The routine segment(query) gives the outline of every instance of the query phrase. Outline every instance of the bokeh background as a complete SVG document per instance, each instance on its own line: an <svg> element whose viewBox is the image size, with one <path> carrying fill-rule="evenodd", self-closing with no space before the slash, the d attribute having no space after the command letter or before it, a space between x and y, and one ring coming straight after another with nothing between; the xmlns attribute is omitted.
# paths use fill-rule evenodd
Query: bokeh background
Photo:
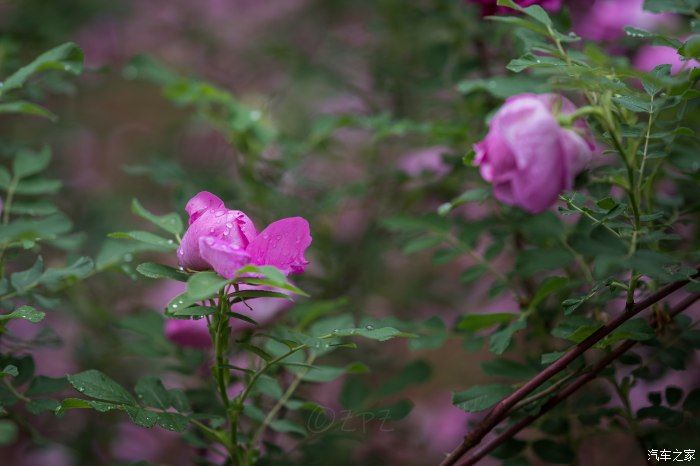
<svg viewBox="0 0 700 466"><path fill-rule="evenodd" d="M463 165L462 158L485 131L485 117L501 100L482 92L464 94L458 84L466 78L499 76L519 48L508 29L483 20L481 6L457 0L129 0L26 0L0 2L0 72L3 76L43 50L69 40L79 43L86 55L87 70L80 78L54 82L43 102L61 119L54 123L34 118L2 118L2 152L8 153L15 144L51 145L55 155L51 171L66 184L57 202L76 224L82 251L97 256L108 233L142 226L128 209L133 197L155 212L181 211L188 198L202 188L215 193L262 225L283 216L302 215L312 224L311 266L298 283L318 301L363 316L433 322L436 334L411 345L405 341L362 345L359 349L332 356L338 365L362 360L371 371L307 389L308 396L340 414L344 388L349 383L364 383L370 390L410 365L426 374L403 393L415 406L403 420L383 426L377 422L315 437L296 448L305 452L305 464L366 465L433 465L458 443L472 417L451 405L450 392L490 380L479 368L488 355L486 348L465 348L460 338L446 339L444 330L465 312L518 311L518 303L506 292L493 300L488 279L472 283L460 273L475 261L467 254L406 254L400 237L386 227L392 217L434 215L440 205L480 182L474 169ZM164 337L160 310L179 289L150 280L135 280L128 259L122 268L103 273L71 289L68 301L46 318L54 333L41 335L41 326L15 324L14 330L27 338L46 338L47 348L34 351L38 373L54 377L96 367L130 387L142 374L158 373L169 386L197 389L206 353L176 346ZM15 445L0 450L0 463L15 466L111 465L138 460L171 465L192 464L193 450L174 433L131 426L120 415L71 412L59 423L49 414L40 416L34 443L25 433ZM637 44L622 34L625 19L642 27L673 29L679 25L673 17L641 13L641 2L625 1L626 15L602 14L592 1L566 2L561 20L633 62ZM586 439L584 466L643 462L632 438L618 433ZM190 105L192 93L218 91L165 86L176 76L207 81L230 94L210 106ZM475 203L454 213L457 222L477 222L495 207ZM514 258L508 252L494 256L493 265L507 268ZM693 384L691 370L679 384ZM648 386L637 396L644 401Z"/></svg>

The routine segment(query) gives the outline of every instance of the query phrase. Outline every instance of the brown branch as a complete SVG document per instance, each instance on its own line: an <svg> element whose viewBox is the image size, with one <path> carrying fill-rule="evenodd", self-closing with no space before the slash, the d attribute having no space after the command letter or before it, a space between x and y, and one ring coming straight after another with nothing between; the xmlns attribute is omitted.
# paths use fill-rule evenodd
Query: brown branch
<svg viewBox="0 0 700 466"><path fill-rule="evenodd" d="M588 371L546 402L537 413L524 417L495 438L489 441L458 466L470 466L474 464L503 443L514 436L524 428L531 424L579 389L598 376L601 371L636 344L637 340L627 340L603 358ZM700 292L688 296L668 313L669 317L674 317L685 310L700 299ZM656 325L656 316L649 320L652 327Z"/></svg>
<svg viewBox="0 0 700 466"><path fill-rule="evenodd" d="M668 285L636 304L627 306L624 312L603 326L599 328L583 341L572 348L560 358L511 394L499 402L479 423L473 430L466 435L462 443L441 462L439 466L452 466L472 448L478 444L488 433L507 417L512 408L529 394L545 382L562 371L572 362L587 350L612 332L625 322L635 316L640 312L656 303L689 283L689 280L681 280ZM698 277L700 274L696 273L693 278Z"/></svg>

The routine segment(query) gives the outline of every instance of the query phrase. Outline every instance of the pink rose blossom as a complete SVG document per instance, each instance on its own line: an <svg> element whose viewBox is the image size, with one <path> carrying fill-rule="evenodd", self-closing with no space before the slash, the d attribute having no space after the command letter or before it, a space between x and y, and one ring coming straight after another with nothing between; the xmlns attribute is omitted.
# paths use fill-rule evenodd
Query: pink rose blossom
<svg viewBox="0 0 700 466"><path fill-rule="evenodd" d="M629 26L647 30L653 30L665 24L673 23L673 15L652 13L643 9L644 0L595 0L584 14L575 16L580 19L574 21L574 32L587 39L599 41L608 41L618 39L624 35L624 27Z"/></svg>
<svg viewBox="0 0 700 466"><path fill-rule="evenodd" d="M671 64L671 73L675 74L685 69L690 69L700 66L696 60L683 60L674 47L647 45L640 48L634 58L633 63L636 68L643 71L651 71L658 65Z"/></svg>
<svg viewBox="0 0 700 466"><path fill-rule="evenodd" d="M200 192L187 203L186 210L189 215L189 228L185 233L178 251L178 258L181 266L193 270L214 270L225 278L232 278L237 270L248 264L275 266L286 274L303 272L308 263L303 254L312 241L307 220L300 217L285 218L272 223L259 234L250 218L241 211L227 209L218 197L208 192Z"/></svg>
<svg viewBox="0 0 700 466"><path fill-rule="evenodd" d="M503 203L518 206L531 213L539 213L553 205L562 191L572 188L575 176L590 162L594 148L585 122L578 120L571 129L560 126L555 111L565 115L570 114L576 110L574 104L564 97L554 94L522 94L508 98L490 122L487 137L475 145L475 165L479 166L482 177L493 184L494 196Z"/></svg>

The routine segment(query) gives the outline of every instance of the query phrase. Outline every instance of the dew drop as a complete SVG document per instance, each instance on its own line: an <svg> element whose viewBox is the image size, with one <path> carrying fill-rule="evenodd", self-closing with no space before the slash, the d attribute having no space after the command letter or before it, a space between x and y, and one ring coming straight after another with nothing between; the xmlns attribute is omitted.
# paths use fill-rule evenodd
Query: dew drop
<svg viewBox="0 0 700 466"><path fill-rule="evenodd" d="M367 325L365 326L366 330L370 331L374 330L374 326L371 325Z"/></svg>

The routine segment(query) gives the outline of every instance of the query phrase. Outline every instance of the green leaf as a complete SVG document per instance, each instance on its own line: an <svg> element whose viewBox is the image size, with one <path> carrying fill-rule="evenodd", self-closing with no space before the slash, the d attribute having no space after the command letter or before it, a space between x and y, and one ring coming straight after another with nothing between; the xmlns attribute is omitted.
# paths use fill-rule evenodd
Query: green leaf
<svg viewBox="0 0 700 466"><path fill-rule="evenodd" d="M569 282L569 278L554 276L546 278L538 288L529 304L530 308L535 308L550 295L566 287Z"/></svg>
<svg viewBox="0 0 700 466"><path fill-rule="evenodd" d="M40 152L36 152L24 151L19 153L15 158L13 164L13 172L16 178L20 179L34 175L46 169L51 161L51 151L48 146L44 146Z"/></svg>
<svg viewBox="0 0 700 466"><path fill-rule="evenodd" d="M553 352L542 354L541 358L541 362L543 365L550 364L562 357L567 352L563 351L559 351L561 352Z"/></svg>
<svg viewBox="0 0 700 466"><path fill-rule="evenodd" d="M619 341L628 339L642 341L653 339L655 335L654 331L650 326L645 319L638 318L628 320L609 335L595 345L598 348L605 348Z"/></svg>
<svg viewBox="0 0 700 466"><path fill-rule="evenodd" d="M12 285L18 293L23 293L38 284L41 278L44 268L42 256L39 256L32 267L22 272L16 272L11 275L10 280Z"/></svg>
<svg viewBox="0 0 700 466"><path fill-rule="evenodd" d="M550 440L546 439L534 441L532 447L537 456L549 463L560 464L573 464L575 459L575 455L568 445Z"/></svg>
<svg viewBox="0 0 700 466"><path fill-rule="evenodd" d="M157 413L157 424L161 427L165 429L177 432L183 432L187 427L189 422L187 417L177 413L165 412L167 413Z"/></svg>
<svg viewBox="0 0 700 466"><path fill-rule="evenodd" d="M190 276L189 280L187 282L187 295L193 300L198 301L208 299L217 295L222 288L227 285L230 281L213 272L207 271L205 272L198 272Z"/></svg>
<svg viewBox="0 0 700 466"><path fill-rule="evenodd" d="M164 249L169 250L173 250L177 249L177 245L174 240L165 238L146 231L132 231L128 232L117 232L107 235L111 238L120 239L131 239Z"/></svg>
<svg viewBox="0 0 700 466"><path fill-rule="evenodd" d="M512 389L508 386L497 384L490 384L492 385L475 386L465 391L453 393L452 400L453 404L458 407L467 412L477 412L489 408L511 393Z"/></svg>
<svg viewBox="0 0 700 466"><path fill-rule="evenodd" d="M630 110L634 112L642 112L649 113L651 110L651 104L649 100L643 99L637 97L622 95L624 96L614 97L613 100L617 103Z"/></svg>
<svg viewBox="0 0 700 466"><path fill-rule="evenodd" d="M147 220L160 228L173 234L174 235L179 235L184 231L184 226L180 216L175 213L170 213L165 215L159 216L153 214L144 208L137 199L132 199L132 212L137 215Z"/></svg>
<svg viewBox="0 0 700 466"><path fill-rule="evenodd" d="M500 324L507 323L517 318L520 314L512 313L493 313L491 314L470 314L462 316L462 317L457 325L457 329L462 330L474 331Z"/></svg>
<svg viewBox="0 0 700 466"><path fill-rule="evenodd" d="M196 305L188 307L176 309L170 312L174 316L203 317L209 315L213 315L216 311L215 307L205 306ZM257 323L253 321L254 324L258 324Z"/></svg>
<svg viewBox="0 0 700 466"><path fill-rule="evenodd" d="M32 381L25 394L30 397L49 394L62 391L68 386L68 382L65 377L55 378L43 376L36 376Z"/></svg>
<svg viewBox="0 0 700 466"><path fill-rule="evenodd" d="M300 425L286 419L276 419L270 423L270 428L276 432L287 433L295 433L306 437L306 431L303 426Z"/></svg>
<svg viewBox="0 0 700 466"><path fill-rule="evenodd" d="M384 327L375 329L371 326L363 328L337 329L332 332L332 335L340 337L347 336L359 336L370 339L381 341L385 341L397 337L414 338L416 335L400 331L392 327Z"/></svg>
<svg viewBox="0 0 700 466"><path fill-rule="evenodd" d="M124 409L133 423L139 426L148 428L153 427L158 420L159 415L153 412L147 410L143 408L136 406L124 406Z"/></svg>
<svg viewBox="0 0 700 466"><path fill-rule="evenodd" d="M8 320L10 319L19 318L27 320L33 323L37 323L44 319L45 313L37 310L33 307L24 305L19 307L12 312L8 314L0 315L0 321Z"/></svg>
<svg viewBox="0 0 700 466"><path fill-rule="evenodd" d="M657 13L668 12L678 13L692 15L698 7L697 2L693 0L644 0L644 7L645 10Z"/></svg>
<svg viewBox="0 0 700 466"><path fill-rule="evenodd" d="M32 414L37 415L43 412L49 411L53 412L60 407L60 403L56 400L47 398L35 398L28 402L26 405L27 410L31 412Z"/></svg>
<svg viewBox="0 0 700 466"><path fill-rule="evenodd" d="M392 395L400 392L411 385L422 383L428 380L432 372L431 367L427 362L420 360L412 362L408 365L398 374L390 378L380 386L376 392L378 397L383 397Z"/></svg>
<svg viewBox="0 0 700 466"><path fill-rule="evenodd" d="M60 269L54 268L50 268L45 271L40 280L41 283L48 286L56 286L61 282L67 280L72 280L81 279L89 275L94 268L94 263L90 257L79 257L72 263L66 267Z"/></svg>
<svg viewBox="0 0 700 466"><path fill-rule="evenodd" d="M0 372L0 377L9 376L15 377L19 375L19 372L16 366L12 365L8 365L1 371Z"/></svg>
<svg viewBox="0 0 700 466"><path fill-rule="evenodd" d="M507 359L499 359L491 361L486 361L481 364L482 369L486 374L499 377L504 377L516 379L524 379L533 376L537 371L533 367L514 361Z"/></svg>
<svg viewBox="0 0 700 466"><path fill-rule="evenodd" d="M136 270L143 275L150 278L168 278L183 282L188 282L189 274L175 268L161 264L149 262L140 264L136 268Z"/></svg>
<svg viewBox="0 0 700 466"><path fill-rule="evenodd" d="M519 320L512 323L503 329L491 335L489 349L492 352L496 354L502 354L509 346L514 334L526 327L526 320Z"/></svg>
<svg viewBox="0 0 700 466"><path fill-rule="evenodd" d="M19 431L17 425L13 422L7 419L0 419L0 446L5 446L10 445L14 443L18 436Z"/></svg>
<svg viewBox="0 0 700 466"><path fill-rule="evenodd" d="M134 388L135 391L140 401L141 401L146 405L163 410L167 410L171 405L171 401L169 393L158 378L153 376L145 376L138 381Z"/></svg>
<svg viewBox="0 0 700 466"><path fill-rule="evenodd" d="M22 100L15 100L15 101L0 103L0 113L20 114L44 117L52 121L57 120L57 116L47 109L34 103Z"/></svg>
<svg viewBox="0 0 700 466"><path fill-rule="evenodd" d="M2 93L6 93L14 89L22 87L28 78L36 73L47 70L58 70L76 75L82 73L84 55L80 48L75 43L65 43L50 50L42 54L29 64L21 68L7 78L0 89Z"/></svg>
<svg viewBox="0 0 700 466"><path fill-rule="evenodd" d="M67 376L68 380L76 390L87 396L101 400L130 405L136 405L136 401L129 392L116 382L101 372L93 369L76 374Z"/></svg>
<svg viewBox="0 0 700 466"><path fill-rule="evenodd" d="M582 316L567 316L559 322L559 324L550 332L553 336L569 340L575 343L581 342L599 328L601 325L592 319Z"/></svg>

